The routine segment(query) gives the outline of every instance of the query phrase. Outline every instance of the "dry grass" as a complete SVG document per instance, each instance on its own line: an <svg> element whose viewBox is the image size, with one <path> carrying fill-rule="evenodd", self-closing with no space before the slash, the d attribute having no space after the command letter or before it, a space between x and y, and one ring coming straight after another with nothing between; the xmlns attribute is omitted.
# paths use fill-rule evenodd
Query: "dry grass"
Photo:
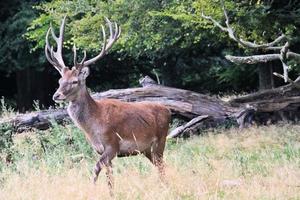
<svg viewBox="0 0 300 200"><path fill-rule="evenodd" d="M156 169L142 156L127 158L119 158L114 160L115 194L114 199L205 199L300 199L300 125L283 125L279 126L262 127L246 129L242 131L235 129L226 130L221 133L212 132L204 136L192 138L188 140L169 140L165 158L167 165L166 169L167 179L167 184L162 183L159 179ZM52 199L92 200L97 199L111 199L106 182L105 173L102 172L96 185L92 185L90 169L94 159L84 158L74 164L70 157L66 155L64 164L57 169L43 160L35 167L30 166L26 160L20 160L14 170L8 167L2 171L2 176L6 176L0 187L0 199L19 199L30 200L41 199L45 200Z"/></svg>

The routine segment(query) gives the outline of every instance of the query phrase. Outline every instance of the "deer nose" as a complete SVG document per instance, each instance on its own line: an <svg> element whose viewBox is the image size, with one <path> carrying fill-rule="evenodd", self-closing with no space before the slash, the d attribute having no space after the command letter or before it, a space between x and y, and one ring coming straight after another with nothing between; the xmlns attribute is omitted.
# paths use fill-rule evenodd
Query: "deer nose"
<svg viewBox="0 0 300 200"><path fill-rule="evenodd" d="M53 98L51 98L55 101L59 100L59 98L61 94L57 92L53 95Z"/></svg>

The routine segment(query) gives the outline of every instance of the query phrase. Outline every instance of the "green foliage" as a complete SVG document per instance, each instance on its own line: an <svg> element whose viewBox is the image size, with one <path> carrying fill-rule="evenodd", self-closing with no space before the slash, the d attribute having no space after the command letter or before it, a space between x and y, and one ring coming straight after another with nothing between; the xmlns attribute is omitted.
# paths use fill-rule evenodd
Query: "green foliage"
<svg viewBox="0 0 300 200"><path fill-rule="evenodd" d="M1 137L0 138L0 154L1 154L6 151L8 150L9 151L13 144L13 136L12 138L13 131L11 127L12 126L6 125L1 125L0 128Z"/></svg>
<svg viewBox="0 0 300 200"><path fill-rule="evenodd" d="M8 103L4 97L3 96L0 100L0 118L4 118L3 119L13 115L15 115L15 113L13 107L9 104Z"/></svg>
<svg viewBox="0 0 300 200"><path fill-rule="evenodd" d="M25 139L19 140L16 147L18 153L15 159L17 160L25 158L29 161L29 164L34 166L39 165L43 163L50 166L56 166L57 170L64 166L69 162L75 164L83 159L88 159L94 156L91 148L85 139L84 134L72 125L65 127L58 125L54 124L50 131L38 132L33 136L25 136Z"/></svg>
<svg viewBox="0 0 300 200"><path fill-rule="evenodd" d="M13 151L13 135L14 131L11 125L2 123L0 126L0 162L2 161L7 162L11 162L13 158L12 159ZM0 122L2 118L4 120L8 117L15 115L15 113L13 109L6 103L4 98L3 96L0 100ZM0 172L2 167L0 163Z"/></svg>
<svg viewBox="0 0 300 200"><path fill-rule="evenodd" d="M46 62L43 50L45 43L45 35L51 22L57 33L60 20L64 15L68 15L65 39L65 62L71 64L72 58L71 48L74 42L80 49L88 51L88 57L94 56L99 50L102 39L100 32L101 25L105 16L121 25L122 31L121 37L106 58L98 63L92 81L94 89L101 90L113 87L126 87L137 86L138 77L148 75L154 77L153 68L157 71L163 84L205 92L219 92L247 90L256 89L257 73L254 66L234 66L223 58L226 54L235 55L248 55L259 52L241 48L224 33L208 21L200 17L202 12L213 17L224 25L224 15L219 1L211 0L192 0L182 1L174 0L152 1L143 0L129 1L124 0L108 1L85 0L67 1L59 0L45 1L35 4L31 1L22 1L12 0L12 6L3 7L2 11L6 17L0 29L0 68L8 74L17 70L28 68L43 69ZM258 43L271 41L283 32L291 39L292 49L299 45L299 3L291 1L286 2L262 0L248 1L241 1L225 0L225 5L232 25L239 36L244 39ZM297 64L291 61L290 65L295 72L299 70Z"/></svg>
<svg viewBox="0 0 300 200"><path fill-rule="evenodd" d="M0 29L0 69L9 73L29 67L36 68L40 68L41 61L40 61L37 53L33 54L30 53L30 49L34 46L30 43L23 37L26 32L27 25L32 21L35 16L35 11L31 8L31 4L24 2L19 7L20 11L12 14L2 25Z"/></svg>
<svg viewBox="0 0 300 200"><path fill-rule="evenodd" d="M242 66L233 67L224 60L224 52L235 54L252 53L247 50L238 51L236 42L231 41L225 33L216 28L209 22L200 17L202 11L220 21L224 21L224 15L219 1L209 0L197 0L179 1L175 0L157 1L147 1L143 0L133 1L120 0L116 1L89 1L85 0L71 1L54 0L50 2L45 2L36 7L41 15L32 22L26 35L29 40L37 41L35 48L40 48L44 46L44 36L51 21L57 27L63 15L68 15L66 47L71 47L73 43L82 48L97 53L101 39L99 31L105 15L122 26L122 35L117 44L114 45L112 59L118 59L122 62L129 62L128 58L132 59L128 67L135 68L142 74L151 74L154 67L161 76L162 82L168 85L179 86L196 90L221 91L230 88L236 90L240 88L251 90L256 86L256 71L249 67L246 68ZM294 20L288 20L288 23L283 23L284 18L279 18L277 5L262 1L245 1L239 2L228 0L224 2L232 25L243 39L260 42L266 42L277 37L280 30L292 37L297 36ZM220 85L212 84L214 78ZM268 23L271 19L275 23ZM249 82L254 84L249 86Z"/></svg>

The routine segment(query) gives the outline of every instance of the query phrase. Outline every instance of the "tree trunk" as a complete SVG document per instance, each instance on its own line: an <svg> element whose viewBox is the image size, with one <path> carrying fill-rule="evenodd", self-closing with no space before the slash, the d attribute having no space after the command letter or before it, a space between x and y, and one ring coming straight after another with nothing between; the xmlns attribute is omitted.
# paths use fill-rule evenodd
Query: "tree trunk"
<svg viewBox="0 0 300 200"><path fill-rule="evenodd" d="M273 73L273 69L272 62L269 63L259 64L258 70L259 78L259 90L271 89L274 88Z"/></svg>
<svg viewBox="0 0 300 200"><path fill-rule="evenodd" d="M46 73L46 70L42 71L36 71L35 69L29 68L25 68L27 69L20 70L16 72L17 92L17 107L20 112L25 112L25 111L33 108L34 100L38 100L39 105L49 105L49 96L48 94L49 88L47 84L49 81L49 77Z"/></svg>
<svg viewBox="0 0 300 200"><path fill-rule="evenodd" d="M160 63L156 66L161 66L162 80L162 84L166 86L173 87L177 87L179 84L179 77L181 76L178 76L176 67L177 61L177 59L173 57L169 57L171 58L168 58L164 61L159 61L163 63Z"/></svg>

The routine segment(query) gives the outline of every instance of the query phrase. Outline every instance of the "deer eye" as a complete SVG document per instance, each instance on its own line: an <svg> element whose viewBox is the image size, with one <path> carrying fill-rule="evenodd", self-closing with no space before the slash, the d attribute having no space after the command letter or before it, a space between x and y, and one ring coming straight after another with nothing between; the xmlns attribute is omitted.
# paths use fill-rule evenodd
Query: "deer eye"
<svg viewBox="0 0 300 200"><path fill-rule="evenodd" d="M75 81L70 82L73 84L77 84L79 82L77 80Z"/></svg>

